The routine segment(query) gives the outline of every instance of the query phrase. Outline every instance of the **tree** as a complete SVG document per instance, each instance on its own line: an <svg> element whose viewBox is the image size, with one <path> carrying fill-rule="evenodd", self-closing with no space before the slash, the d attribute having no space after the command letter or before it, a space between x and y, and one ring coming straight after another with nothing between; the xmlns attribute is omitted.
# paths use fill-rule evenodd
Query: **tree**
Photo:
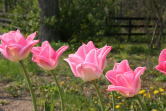
<svg viewBox="0 0 166 111"><path fill-rule="evenodd" d="M41 41L47 40L51 41L52 40L58 40L60 39L57 29L52 27L52 24L49 23L53 20L56 21L58 19L59 11L59 1L57 0L38 0L40 9L41 9L40 16L40 23L39 36Z"/></svg>

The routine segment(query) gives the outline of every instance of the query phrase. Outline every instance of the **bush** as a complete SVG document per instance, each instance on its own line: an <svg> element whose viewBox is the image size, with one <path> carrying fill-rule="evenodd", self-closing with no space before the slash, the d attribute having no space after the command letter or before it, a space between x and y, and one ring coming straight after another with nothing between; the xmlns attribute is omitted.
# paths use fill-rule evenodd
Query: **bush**
<svg viewBox="0 0 166 111"><path fill-rule="evenodd" d="M39 14L38 1L36 0L19 0L17 3L16 7L10 12L15 16L11 16L12 21L12 25L16 26L21 29L21 31L25 32L26 33L37 31L39 28Z"/></svg>

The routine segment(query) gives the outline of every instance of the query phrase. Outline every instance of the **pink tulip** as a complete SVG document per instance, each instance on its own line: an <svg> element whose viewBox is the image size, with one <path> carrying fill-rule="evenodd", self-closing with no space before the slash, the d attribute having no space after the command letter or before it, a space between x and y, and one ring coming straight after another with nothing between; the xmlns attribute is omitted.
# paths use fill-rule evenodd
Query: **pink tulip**
<svg viewBox="0 0 166 111"><path fill-rule="evenodd" d="M104 47L99 49L95 47L92 41L89 41L87 45L85 44L81 45L75 54L70 54L68 58L64 60L70 65L70 66L73 73L75 77L79 77L85 81L91 81L99 78L101 75L106 64L106 57L112 48L111 46L104 46Z"/></svg>
<svg viewBox="0 0 166 111"><path fill-rule="evenodd" d="M0 45L0 51L3 55L6 58L10 60L15 62L25 59L29 54L33 46L39 42L39 40L32 40L35 38L36 34L36 32L30 35L25 39L23 35L21 34L19 30L15 31L11 31L2 35L0 35L1 44Z"/></svg>
<svg viewBox="0 0 166 111"><path fill-rule="evenodd" d="M166 76L166 49L163 49L160 54L158 63L159 63L155 68L159 71L165 74Z"/></svg>
<svg viewBox="0 0 166 111"><path fill-rule="evenodd" d="M127 60L124 60L120 63L115 63L113 70L111 70L106 73L106 77L112 84L113 85L109 85L107 90L110 91L117 91L124 96L129 97L131 97L137 94L139 91L141 87L141 81L140 77L144 72L146 68L147 67L138 67L133 71L130 67Z"/></svg>
<svg viewBox="0 0 166 111"><path fill-rule="evenodd" d="M43 42L41 47L34 47L32 48L33 58L32 56L32 61L37 63L37 65L45 70L52 70L57 66L59 58L62 54L62 53L68 49L68 46L63 46L56 51L52 48L48 41L45 41Z"/></svg>

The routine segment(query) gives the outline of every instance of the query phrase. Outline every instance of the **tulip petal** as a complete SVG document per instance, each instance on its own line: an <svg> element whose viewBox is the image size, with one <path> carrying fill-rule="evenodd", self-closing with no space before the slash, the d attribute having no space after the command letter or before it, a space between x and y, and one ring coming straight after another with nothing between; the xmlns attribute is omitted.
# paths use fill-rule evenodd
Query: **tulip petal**
<svg viewBox="0 0 166 111"><path fill-rule="evenodd" d="M99 66L101 69L105 69L104 68L106 64L106 57L111 50L113 48L110 46L106 46L98 50L101 50L98 56L99 62Z"/></svg>
<svg viewBox="0 0 166 111"><path fill-rule="evenodd" d="M159 57L159 63L162 62L166 61L166 49L163 49L160 54Z"/></svg>
<svg viewBox="0 0 166 111"><path fill-rule="evenodd" d="M117 85L117 82L115 78L116 78L116 72L113 70L111 70L107 72L105 76L107 79L108 80L110 80L108 81L115 85Z"/></svg>
<svg viewBox="0 0 166 111"><path fill-rule="evenodd" d="M48 41L44 41L44 43L43 41L41 47L48 47L48 44L50 46Z"/></svg>
<svg viewBox="0 0 166 111"><path fill-rule="evenodd" d="M146 69L146 67L138 67L134 70L135 76L135 80L137 80L137 78L138 78L143 74Z"/></svg>
<svg viewBox="0 0 166 111"><path fill-rule="evenodd" d="M84 62L82 58L79 56L74 54L70 54L68 59L72 62L78 65L79 64Z"/></svg>
<svg viewBox="0 0 166 111"><path fill-rule="evenodd" d="M18 42L23 39L25 40L23 35L21 34L20 30L17 30L15 33L15 34L14 38L16 42Z"/></svg>
<svg viewBox="0 0 166 111"><path fill-rule="evenodd" d="M27 57L31 50L33 46L37 44L39 41L37 40L34 41L28 44L24 47L21 49L19 54L22 58L23 59Z"/></svg>
<svg viewBox="0 0 166 111"><path fill-rule="evenodd" d="M55 59L57 62L59 58L68 48L68 46L63 46L59 48L56 52L56 53L57 54Z"/></svg>
<svg viewBox="0 0 166 111"><path fill-rule="evenodd" d="M160 54L159 57L158 63L159 63L155 68L159 71L165 74L166 74L166 49L163 49Z"/></svg>
<svg viewBox="0 0 166 111"><path fill-rule="evenodd" d="M77 74L76 68L77 64L74 62L70 61L70 59L64 59L69 65L72 71L75 76L75 77L79 77L80 76L78 72Z"/></svg>
<svg viewBox="0 0 166 111"><path fill-rule="evenodd" d="M0 39L1 39L2 44L9 44L18 43L19 41L24 39L23 35L21 34L19 30L15 31L11 31L2 35Z"/></svg>
<svg viewBox="0 0 166 111"><path fill-rule="evenodd" d="M76 77L79 77L79 75L76 70L76 66L81 63L83 62L82 58L79 56L75 54L70 54L68 59L64 59L69 65L73 73Z"/></svg>
<svg viewBox="0 0 166 111"><path fill-rule="evenodd" d="M128 96L130 94L128 93L134 91L130 89L122 86L119 86L109 85L107 90L110 91L117 91L123 94L124 95Z"/></svg>
<svg viewBox="0 0 166 111"><path fill-rule="evenodd" d="M127 71L129 72L125 72L124 71L123 76L125 76L125 78L126 78L128 82L132 84L131 81L132 83L135 77L135 75L134 71Z"/></svg>
<svg viewBox="0 0 166 111"><path fill-rule="evenodd" d="M34 55L39 55L41 50L41 47L33 47L31 51Z"/></svg>
<svg viewBox="0 0 166 111"><path fill-rule="evenodd" d="M85 64L80 64L76 66L76 70L79 74L80 78L81 78L85 81L91 81L97 79L101 76L102 72L103 71L101 71L93 64L87 63L83 63Z"/></svg>
<svg viewBox="0 0 166 111"><path fill-rule="evenodd" d="M36 55L32 57L32 59L34 62L38 62L43 61L49 65L49 66L53 65L49 62L51 61L52 62L51 60L43 56L37 55Z"/></svg>
<svg viewBox="0 0 166 111"><path fill-rule="evenodd" d="M114 63L114 65L113 70L117 70L117 68L120 63Z"/></svg>
<svg viewBox="0 0 166 111"><path fill-rule="evenodd" d="M95 48L96 48L93 42L91 41L89 41L86 46L87 46L87 47L89 51Z"/></svg>
<svg viewBox="0 0 166 111"><path fill-rule="evenodd" d="M39 56L43 56L47 58L51 58L55 52L51 46L48 41L44 41L42 44L41 48L42 46L42 48L40 52Z"/></svg>
<svg viewBox="0 0 166 111"><path fill-rule="evenodd" d="M102 48L98 49L99 51L99 55L98 56L102 58L105 57L106 57L107 54L111 51L112 47L110 46L105 46Z"/></svg>
<svg viewBox="0 0 166 111"><path fill-rule="evenodd" d="M154 68L161 72L165 74L166 74L166 68L163 67L166 67L166 62L165 64L161 64L161 63Z"/></svg>
<svg viewBox="0 0 166 111"><path fill-rule="evenodd" d="M4 57L8 59L9 57L8 53L7 52L7 46L3 47L3 45L1 49L0 47L0 52L2 53Z"/></svg>
<svg viewBox="0 0 166 111"><path fill-rule="evenodd" d="M26 41L30 42L33 41L36 36L37 33L35 32L31 34L27 37Z"/></svg>
<svg viewBox="0 0 166 111"><path fill-rule="evenodd" d="M96 49L92 49L87 55L85 59L85 63L89 63L94 64L97 66L98 66L98 61L97 56Z"/></svg>
<svg viewBox="0 0 166 111"><path fill-rule="evenodd" d="M19 55L19 49L21 48L16 45L11 46L13 45L10 46L7 46L6 49L5 53L6 51L6 56L5 57L10 60L14 62L20 60L21 59Z"/></svg>
<svg viewBox="0 0 166 111"><path fill-rule="evenodd" d="M85 59L86 55L86 50L85 52L86 46L84 43L82 46L80 46L75 54L76 54L82 58L83 59Z"/></svg>
<svg viewBox="0 0 166 111"><path fill-rule="evenodd" d="M55 62L44 57L40 56L33 56L32 59L32 61L37 63L37 65L46 70L51 70L55 68L56 67Z"/></svg>
<svg viewBox="0 0 166 111"><path fill-rule="evenodd" d="M137 88L137 92L140 88L141 86L141 81L140 77L144 72L146 69L146 67L138 67L134 70L135 76L133 83L136 84L134 86L136 90Z"/></svg>
<svg viewBox="0 0 166 111"><path fill-rule="evenodd" d="M129 65L128 60L125 60L121 61L121 63L119 63L116 70L120 72L125 72L132 71Z"/></svg>
<svg viewBox="0 0 166 111"><path fill-rule="evenodd" d="M133 87L132 86L132 82L134 81L130 80L126 80L128 79L123 75L125 74L119 74L117 75L116 76L116 80L118 85L121 86L129 88ZM127 72L126 71L126 73L127 73Z"/></svg>

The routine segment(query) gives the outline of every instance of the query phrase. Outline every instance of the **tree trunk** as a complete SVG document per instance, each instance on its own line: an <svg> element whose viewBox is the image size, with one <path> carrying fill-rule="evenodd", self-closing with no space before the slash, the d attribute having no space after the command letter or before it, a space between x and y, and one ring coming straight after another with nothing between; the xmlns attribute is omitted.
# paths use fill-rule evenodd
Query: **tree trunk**
<svg viewBox="0 0 166 111"><path fill-rule="evenodd" d="M40 18L40 22L39 37L41 41L47 40L50 41L55 40L59 40L59 38L60 40L59 35L56 28L52 27L49 25L45 23L46 19L47 18L56 17L57 19L59 12L59 4L58 0L38 0L40 9L41 9Z"/></svg>

